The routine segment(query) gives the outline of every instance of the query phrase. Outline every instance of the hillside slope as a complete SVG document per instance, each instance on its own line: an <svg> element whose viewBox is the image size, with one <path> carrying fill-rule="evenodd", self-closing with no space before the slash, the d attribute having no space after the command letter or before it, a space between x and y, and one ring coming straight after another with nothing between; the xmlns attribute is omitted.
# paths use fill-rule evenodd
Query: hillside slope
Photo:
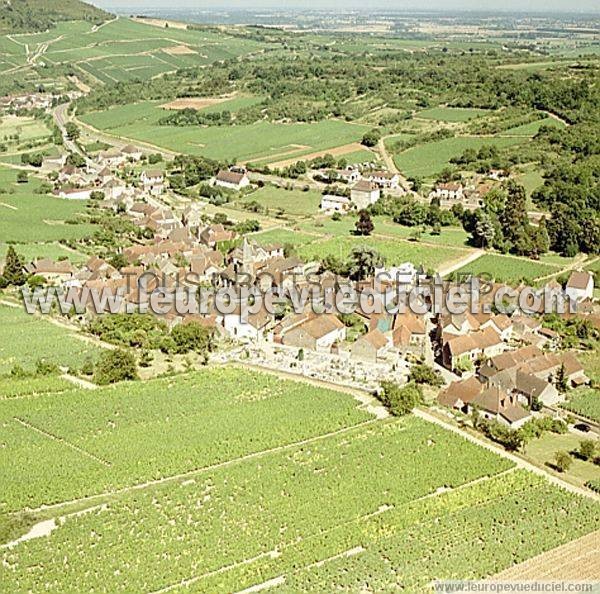
<svg viewBox="0 0 600 594"><path fill-rule="evenodd" d="M99 23L110 18L110 14L104 11L79 0L0 0L0 33L8 33L41 31L51 28L59 21L80 20L85 20Z"/></svg>

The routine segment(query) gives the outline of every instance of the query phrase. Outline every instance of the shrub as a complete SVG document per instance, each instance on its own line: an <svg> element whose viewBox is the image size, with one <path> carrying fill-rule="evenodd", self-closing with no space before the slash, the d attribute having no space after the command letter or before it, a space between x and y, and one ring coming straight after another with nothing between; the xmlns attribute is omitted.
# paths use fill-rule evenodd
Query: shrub
<svg viewBox="0 0 600 594"><path fill-rule="evenodd" d="M99 385L107 385L123 381L138 379L136 360L131 352L119 349L115 349L102 354L96 364L94 374L94 381Z"/></svg>

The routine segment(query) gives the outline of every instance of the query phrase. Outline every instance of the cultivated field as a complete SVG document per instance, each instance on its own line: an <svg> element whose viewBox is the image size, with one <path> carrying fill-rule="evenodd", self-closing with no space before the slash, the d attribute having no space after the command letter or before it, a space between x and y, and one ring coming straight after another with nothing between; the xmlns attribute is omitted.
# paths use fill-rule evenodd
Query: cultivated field
<svg viewBox="0 0 600 594"><path fill-rule="evenodd" d="M387 265L396 265L406 262L412 262L415 266L422 265L427 269L439 269L443 264L458 259L464 254L464 250L440 246L439 248L412 242L372 237L365 238L361 237L340 237L322 240L306 245L301 246L298 250L299 256L303 259L310 261L320 261L326 256L334 256L344 260L348 258L353 248L362 246L374 248L385 260Z"/></svg>
<svg viewBox="0 0 600 594"><path fill-rule="evenodd" d="M579 414L597 423L600 423L600 391L592 389L581 389L569 397L568 401L563 404L563 408Z"/></svg>
<svg viewBox="0 0 600 594"><path fill-rule="evenodd" d="M438 121L462 123L485 115L489 113L489 110L477 109L442 107L437 107L417 112L414 117L422 119L438 120Z"/></svg>
<svg viewBox="0 0 600 594"><path fill-rule="evenodd" d="M405 175L416 177L429 177L434 176L447 166L452 157L460 156L466 148L478 149L484 146L491 145L501 148L518 144L525 140L521 138L505 137L456 137L419 145L395 155L394 159L397 166Z"/></svg>
<svg viewBox="0 0 600 594"><path fill-rule="evenodd" d="M281 210L288 214L305 216L310 215L314 215L318 213L321 200L321 194L312 190L305 192L301 190L287 190L268 185L246 196L240 203L246 203L256 201L262 206L272 211L276 211Z"/></svg>
<svg viewBox="0 0 600 594"><path fill-rule="evenodd" d="M165 113L159 106L146 102L128 106L113 108L106 111L87 114L80 119L84 122L116 136L141 141L176 152L201 155L215 159L265 162L300 157L308 154L325 152L360 140L367 127L335 120L326 120L312 124L305 123L285 124L260 121L254 124L222 127L172 126L161 126L156 123ZM221 103L218 110L227 109L227 103Z"/></svg>
<svg viewBox="0 0 600 594"><path fill-rule="evenodd" d="M78 367L88 358L94 359L100 349L79 338L67 329L55 325L39 317L28 315L21 306L17 307L10 307L0 304L0 375L10 372L14 366L20 366L31 372L37 361L42 360L59 365L69 367Z"/></svg>
<svg viewBox="0 0 600 594"><path fill-rule="evenodd" d="M1 552L5 585L12 591L66 591L76 583L79 590L126 591L133 584L147 592L161 592L185 586L187 591L215 593L267 588L274 592L359 591L366 582L371 591L422 591L433 578L487 576L600 527L600 516L594 503L571 495L526 472L514 470L511 463L443 429L414 417L378 421L356 408L357 402L349 395L255 373L223 368L184 376L81 393L76 390L0 402L0 417L6 430L6 447L0 450L0 473L11 477L3 494L3 509L18 509L96 493L100 496L34 513L56 527L45 537L25 541Z"/></svg>
<svg viewBox="0 0 600 594"><path fill-rule="evenodd" d="M0 193L0 241L5 242L51 242L60 240L77 239L89 236L94 230L94 225L77 222L76 216L85 211L85 201L70 201L41 194L35 194L34 190L40 185L40 181L31 175L27 183L16 183L17 174L15 170L0 167L0 188L6 193Z"/></svg>
<svg viewBox="0 0 600 594"><path fill-rule="evenodd" d="M487 254L455 272L461 274L484 275L492 277L498 282L517 283L522 280L532 281L539 277L549 275L560 272L560 267L553 264L547 264L523 258L518 258L511 256L505 256L497 254Z"/></svg>
<svg viewBox="0 0 600 594"><path fill-rule="evenodd" d="M123 18L119 18L96 29L90 22L59 22L55 28L43 33L16 35L10 40L5 38L0 48L0 71L17 71L28 68L26 61L28 56L37 56L37 60L51 66L66 64L82 71L96 81L102 83L111 83L136 79L146 79L181 68L206 65L218 60L230 59L253 52L262 47L259 42L209 30L162 29Z"/></svg>

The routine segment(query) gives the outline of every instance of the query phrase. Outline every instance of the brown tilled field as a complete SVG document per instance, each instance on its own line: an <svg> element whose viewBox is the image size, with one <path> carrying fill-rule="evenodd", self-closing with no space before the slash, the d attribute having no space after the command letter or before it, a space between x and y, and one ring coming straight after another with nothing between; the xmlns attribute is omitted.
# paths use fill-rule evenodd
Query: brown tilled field
<svg viewBox="0 0 600 594"><path fill-rule="evenodd" d="M177 55L185 55L194 54L198 53L186 45L177 45L179 46L174 46L161 49L165 53L176 56Z"/></svg>
<svg viewBox="0 0 600 594"><path fill-rule="evenodd" d="M600 530L549 551L503 571L493 577L491 581L565 580L582 581L590 580L595 581L600 580Z"/></svg>
<svg viewBox="0 0 600 594"><path fill-rule="evenodd" d="M343 155L363 150L365 150L365 146L357 142L329 149L323 150L309 154L291 158L273 163L269 163L269 166L275 168L283 168L293 164L300 160L306 161L329 154L335 157L343 156Z"/></svg>
<svg viewBox="0 0 600 594"><path fill-rule="evenodd" d="M214 98L203 98L199 97L195 98L191 97L192 98L184 98L176 99L168 103L161 106L163 109L174 110L180 110L188 108L200 109L221 103L231 98L230 97Z"/></svg>

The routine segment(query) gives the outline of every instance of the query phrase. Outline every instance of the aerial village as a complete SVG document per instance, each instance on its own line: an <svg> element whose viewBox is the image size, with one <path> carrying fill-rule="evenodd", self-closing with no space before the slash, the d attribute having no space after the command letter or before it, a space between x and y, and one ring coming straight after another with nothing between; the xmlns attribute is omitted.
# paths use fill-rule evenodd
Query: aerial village
<svg viewBox="0 0 600 594"><path fill-rule="evenodd" d="M282 304L276 315L263 310L241 317L239 307L227 315L214 310L207 313L179 315L173 310L160 317L169 327L194 322L212 329L226 346L212 355L216 361L250 361L255 365L347 386L375 391L382 380L407 383L413 365L430 365L441 380L437 404L447 410L467 414L476 409L484 416L516 429L531 419L534 410L551 410L565 398L556 381L575 387L589 382L575 354L560 352L560 336L543 326L538 316L515 309L510 314L494 312L492 306L479 313L364 313L361 309L342 315L312 307L299 313ZM319 262L307 262L286 253L284 245L264 245L205 214L202 201L177 201L163 170L147 167L148 155L133 144L103 150L79 167L66 164L66 156L44 158L40 171L54 183L54 195L66 200L93 200L100 208L126 218L143 232L144 240L123 249L120 268L95 255L80 267L69 262L40 259L27 263L26 273L43 278L46 284L73 290L124 291L123 311L142 311L152 290L171 291L192 274L197 285L227 287L243 283L264 290L293 284L295 288L317 284L322 288L344 285L356 288L374 287L379 275L390 279L386 290L408 293L414 286L437 282L447 291L449 283L410 262L399 262L370 271L369 277L358 280L343 278L321 268ZM408 191L397 173L356 166L335 171L336 179L347 188L343 193L323 193L320 209L325 214L339 216L350 211L365 209L379 201L384 192L400 196ZM465 208L476 208L495 182L508 175L502 171L495 171L468 188L457 182L439 183L428 198L438 198L443 209L459 202ZM555 287L568 301L577 303L578 313L599 327L600 317L593 295L594 286L592 273L574 270L565 287ZM245 192L258 182L243 166L219 170L209 184L235 192ZM494 283L482 300L490 305L499 285ZM124 167L136 167L136 178L125 180ZM99 314L90 304L80 322Z"/></svg>

